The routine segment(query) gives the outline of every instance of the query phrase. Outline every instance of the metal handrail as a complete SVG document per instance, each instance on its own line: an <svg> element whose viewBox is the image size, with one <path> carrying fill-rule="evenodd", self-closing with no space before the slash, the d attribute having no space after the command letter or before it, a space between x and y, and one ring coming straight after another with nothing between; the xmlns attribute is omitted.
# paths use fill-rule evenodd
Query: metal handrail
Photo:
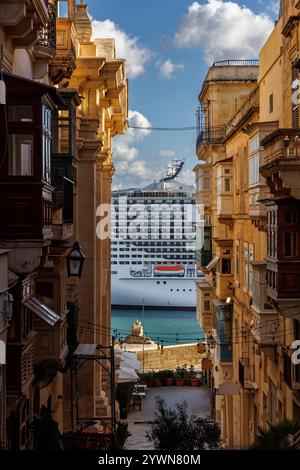
<svg viewBox="0 0 300 470"><path fill-rule="evenodd" d="M48 3L48 13L49 19L45 27L41 27L38 32L38 35L37 44L44 47L47 47L54 50L56 49L56 9L55 5Z"/></svg>
<svg viewBox="0 0 300 470"><path fill-rule="evenodd" d="M244 60L233 60L217 61L213 63L213 67L218 67L237 66L259 66L259 60L255 59L248 59Z"/></svg>

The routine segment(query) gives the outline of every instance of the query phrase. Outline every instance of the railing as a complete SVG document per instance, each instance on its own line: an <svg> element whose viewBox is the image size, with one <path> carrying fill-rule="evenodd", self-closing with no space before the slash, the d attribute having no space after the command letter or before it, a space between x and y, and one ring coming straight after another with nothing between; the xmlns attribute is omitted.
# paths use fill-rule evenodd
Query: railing
<svg viewBox="0 0 300 470"><path fill-rule="evenodd" d="M227 137L237 126L244 118L248 113L250 110L254 109L258 109L259 105L259 87L256 87L250 94L247 100L243 105L239 111L227 125L225 129L225 133Z"/></svg>
<svg viewBox="0 0 300 470"><path fill-rule="evenodd" d="M41 27L38 32L38 37L37 44L41 46L56 50L56 9L55 5L48 3L48 11L49 19L45 27Z"/></svg>
<svg viewBox="0 0 300 470"><path fill-rule="evenodd" d="M255 60L233 60L217 61L213 63L213 67L226 67L231 66L235 67L236 66L259 66L259 60L253 59Z"/></svg>
<svg viewBox="0 0 300 470"><path fill-rule="evenodd" d="M201 130L197 138L196 145L196 149L198 150L202 145L209 144L220 144L222 143L225 136L225 128L223 127L220 127L216 128L208 128Z"/></svg>

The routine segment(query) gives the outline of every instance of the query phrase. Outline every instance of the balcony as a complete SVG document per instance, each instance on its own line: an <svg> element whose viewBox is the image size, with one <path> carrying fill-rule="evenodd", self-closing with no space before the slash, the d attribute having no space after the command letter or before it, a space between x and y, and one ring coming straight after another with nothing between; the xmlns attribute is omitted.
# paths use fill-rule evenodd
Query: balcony
<svg viewBox="0 0 300 470"><path fill-rule="evenodd" d="M196 176L196 200L197 204L204 206L204 212L211 207L212 201L212 193L211 186L212 170L211 165L205 164L198 164L194 169Z"/></svg>
<svg viewBox="0 0 300 470"><path fill-rule="evenodd" d="M249 363L249 359L247 358L243 358L239 360L239 382L243 389L251 391L252 390L257 390L258 386L256 382L255 381L255 370L254 365L250 365Z"/></svg>
<svg viewBox="0 0 300 470"><path fill-rule="evenodd" d="M37 40L38 32L41 27L45 27L49 20L48 3L46 0L37 0L33 2L29 2L25 0L17 0L13 1L5 0L0 3L0 26L4 26L6 35L11 39L15 48L24 48L32 46Z"/></svg>
<svg viewBox="0 0 300 470"><path fill-rule="evenodd" d="M196 151L197 155L198 153L201 148L202 147L206 145L215 145L222 144L223 141L225 137L225 128L223 127L217 127L215 128L207 127L203 129L202 129L198 135L196 142Z"/></svg>
<svg viewBox="0 0 300 470"><path fill-rule="evenodd" d="M7 343L7 390L9 394L21 394L26 393L34 377L34 339L36 334L32 332L24 343Z"/></svg>
<svg viewBox="0 0 300 470"><path fill-rule="evenodd" d="M56 84L60 83L64 78L70 78L76 67L76 50L75 43L76 39L75 28L73 20L70 18L57 18L56 23L56 54L50 65L50 76L53 82Z"/></svg>
<svg viewBox="0 0 300 470"><path fill-rule="evenodd" d="M55 55L56 51L56 9L55 5L48 3L48 19L46 25L41 26L38 30L38 34L36 43L32 46L32 52L35 58L34 69L34 78L42 78L48 71L48 66L49 60L53 59Z"/></svg>
<svg viewBox="0 0 300 470"><path fill-rule="evenodd" d="M206 268L212 260L212 227L208 225L205 225L203 231L203 235L201 232L199 242L201 243L202 240L202 247L200 250L196 250L196 261L201 270L202 269Z"/></svg>
<svg viewBox="0 0 300 470"><path fill-rule="evenodd" d="M232 163L230 162L218 164L216 168L217 184L217 204L216 213L219 219L219 222L231 225L232 224L233 206L233 192Z"/></svg>
<svg viewBox="0 0 300 470"><path fill-rule="evenodd" d="M225 304L220 302L217 306L216 312L217 330L217 354L218 360L222 363L232 363L232 304Z"/></svg>
<svg viewBox="0 0 300 470"><path fill-rule="evenodd" d="M266 289L267 285L266 277L267 269L267 264L263 261L252 261L253 271L253 294L252 303L253 321L251 331L252 334L257 343L262 347L276 346L278 339L276 335L276 331L278 319L278 313L271 308L267 301Z"/></svg>
<svg viewBox="0 0 300 470"><path fill-rule="evenodd" d="M267 202L267 212L268 218L267 229L268 251L266 259L267 263L267 295L268 301L276 311L280 311L281 314L296 320L300 320L300 255L298 239L300 228L300 213L298 201L290 198Z"/></svg>
<svg viewBox="0 0 300 470"><path fill-rule="evenodd" d="M215 322L215 306L213 300L214 295L214 291L210 284L204 280L200 280L196 282L197 292L197 318L199 323L206 335L216 327Z"/></svg>
<svg viewBox="0 0 300 470"><path fill-rule="evenodd" d="M216 252L218 259L216 274L216 294L217 298L225 300L230 297L232 297L233 291L233 271L232 250L233 244L232 240L218 240L218 244Z"/></svg>
<svg viewBox="0 0 300 470"><path fill-rule="evenodd" d="M265 179L272 196L290 196L300 200L300 185L298 176L300 168L300 152L299 129L279 129L262 140L261 143L264 148L263 160L260 166L260 172Z"/></svg>
<svg viewBox="0 0 300 470"><path fill-rule="evenodd" d="M7 91L7 125L8 129L7 150L0 172L0 215L2 222L0 226L0 238L8 240L38 240L43 242L52 238L51 226L52 222L52 195L53 189L50 176L50 156L52 111L60 101L55 88L39 83L9 74L3 73Z"/></svg>

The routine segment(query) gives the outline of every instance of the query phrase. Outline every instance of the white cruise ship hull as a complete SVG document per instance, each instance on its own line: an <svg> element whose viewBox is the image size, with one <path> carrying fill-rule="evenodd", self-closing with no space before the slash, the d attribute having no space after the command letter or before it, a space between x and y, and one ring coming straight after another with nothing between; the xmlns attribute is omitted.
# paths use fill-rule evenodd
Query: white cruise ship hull
<svg viewBox="0 0 300 470"><path fill-rule="evenodd" d="M176 279L172 278L137 278L133 279L127 278L119 278L113 275L112 278L112 307L139 308L144 304L145 308L195 309L196 305L196 291L195 278L189 278L185 277Z"/></svg>

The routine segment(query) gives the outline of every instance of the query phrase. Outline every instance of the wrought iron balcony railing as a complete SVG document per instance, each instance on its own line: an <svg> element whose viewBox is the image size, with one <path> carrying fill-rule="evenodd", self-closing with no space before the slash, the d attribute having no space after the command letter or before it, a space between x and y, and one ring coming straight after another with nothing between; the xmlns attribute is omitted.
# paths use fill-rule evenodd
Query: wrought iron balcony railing
<svg viewBox="0 0 300 470"><path fill-rule="evenodd" d="M225 136L225 128L223 127L219 127L213 128L208 128L202 129L198 135L196 143L196 149L198 152L198 149L202 146L206 144L220 144L222 143Z"/></svg>
<svg viewBox="0 0 300 470"><path fill-rule="evenodd" d="M54 50L56 49L56 9L55 5L48 3L48 12L49 18L47 23L45 27L41 27L38 32L38 37L37 44L44 47L47 47Z"/></svg>

